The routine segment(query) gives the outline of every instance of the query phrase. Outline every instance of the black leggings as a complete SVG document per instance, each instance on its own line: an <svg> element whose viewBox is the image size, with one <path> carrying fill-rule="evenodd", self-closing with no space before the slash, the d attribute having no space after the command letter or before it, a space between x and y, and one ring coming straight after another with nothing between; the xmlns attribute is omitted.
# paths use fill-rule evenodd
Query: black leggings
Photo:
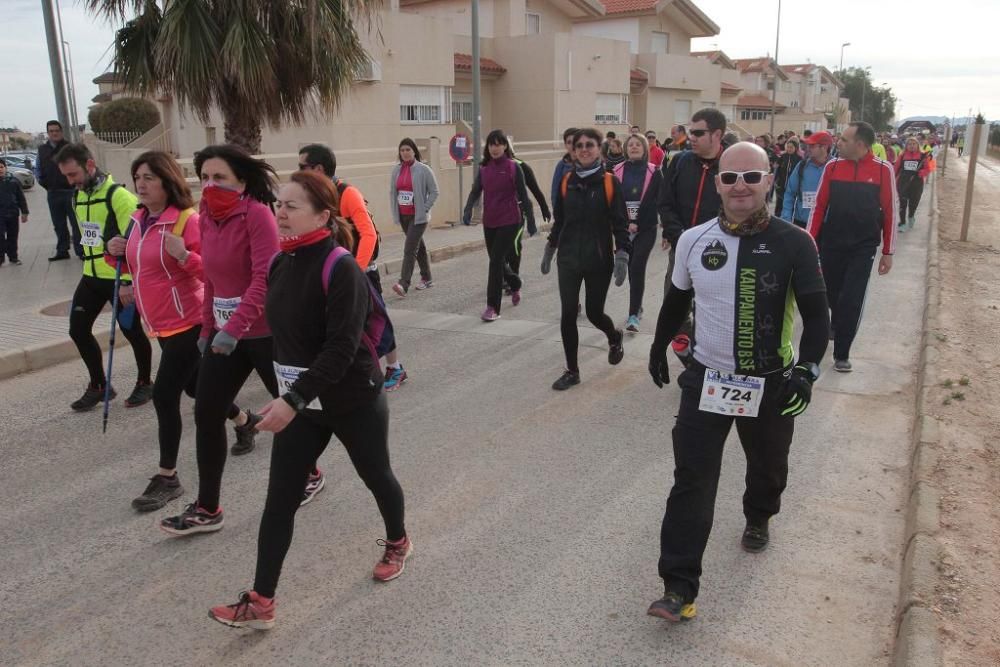
<svg viewBox="0 0 1000 667"><path fill-rule="evenodd" d="M917 176L911 179L908 184L904 184L899 190L899 206L900 216L899 225L906 224L908 216L913 217L921 199L924 187L924 183L922 179Z"/></svg>
<svg viewBox="0 0 1000 667"><path fill-rule="evenodd" d="M588 320L606 335L610 344L616 341L616 332L612 319L603 311L612 276L610 268L598 271L584 272L568 268L563 264L558 264L558 277L561 306L561 333L568 371L579 373L578 356L579 337L577 323L579 296L581 285L585 285L585 310Z"/></svg>
<svg viewBox="0 0 1000 667"><path fill-rule="evenodd" d="M487 305L493 308L499 313L501 305L504 281L514 291L521 290L522 282L520 278L508 265L506 259L508 254L513 250L515 239L521 229L521 225L507 225L500 227L484 227L484 233L489 259L487 290Z"/></svg>
<svg viewBox="0 0 1000 667"><path fill-rule="evenodd" d="M653 226L639 231L632 242L632 249L628 271L630 290L629 315L637 315L642 307L644 293L647 262L653 248L656 243L657 227Z"/></svg>
<svg viewBox="0 0 1000 667"><path fill-rule="evenodd" d="M525 226L522 224L515 237L514 244L507 255L506 260L510 273L520 274L520 269L523 247L523 240L525 232Z"/></svg>
<svg viewBox="0 0 1000 667"><path fill-rule="evenodd" d="M273 342L271 337L239 340L229 357L211 351L211 342L201 362L198 376L195 407L196 442L199 482L198 504L211 513L218 509L222 477L227 454L226 419L235 416L233 402L252 370L256 371L271 396L277 396L277 384L273 367Z"/></svg>
<svg viewBox="0 0 1000 667"><path fill-rule="evenodd" d="M333 426L326 425L307 415L296 416L284 430L275 435L271 456L270 474L266 502L260 526L254 591L266 597L274 597L282 566L293 536L295 514L299 508L310 471L315 461L324 451L334 434L342 442L359 476L374 496L385 525L387 539L394 542L405 536L403 492L390 466L388 446L388 404L384 393L380 393L374 401L345 414L333 416Z"/></svg>
<svg viewBox="0 0 1000 667"><path fill-rule="evenodd" d="M70 310L69 325L69 334L87 368L90 378L90 384L96 387L103 387L105 383L105 376L102 351L92 332L93 325L106 304L113 302L115 280L83 276L75 290ZM119 309L118 323L123 334L130 343L136 360L138 381L148 383L150 380L152 347L142 328L140 317L134 306Z"/></svg>
<svg viewBox="0 0 1000 667"><path fill-rule="evenodd" d="M732 427L735 423L747 462L743 511L748 522L760 525L779 512L781 495L787 485L788 457L794 430L794 418L780 415L778 401L783 380L781 372L767 376L758 418L736 417L701 411L699 406L706 367L694 361L691 367L680 374L677 383L681 390L681 400L672 436L674 460L674 483L669 495L661 528L661 552L658 568L667 590L678 593L688 602L698 596L702 559L714 519L714 510L725 442Z"/></svg>

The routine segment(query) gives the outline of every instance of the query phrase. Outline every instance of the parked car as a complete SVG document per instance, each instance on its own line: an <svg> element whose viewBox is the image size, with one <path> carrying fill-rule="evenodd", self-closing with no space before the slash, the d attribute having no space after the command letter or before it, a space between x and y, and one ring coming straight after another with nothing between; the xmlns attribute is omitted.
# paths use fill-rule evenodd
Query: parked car
<svg viewBox="0 0 1000 667"><path fill-rule="evenodd" d="M31 169L26 167L30 158L14 154L9 154L3 157L8 166L8 170L20 183L24 190L30 190L35 184L35 177Z"/></svg>

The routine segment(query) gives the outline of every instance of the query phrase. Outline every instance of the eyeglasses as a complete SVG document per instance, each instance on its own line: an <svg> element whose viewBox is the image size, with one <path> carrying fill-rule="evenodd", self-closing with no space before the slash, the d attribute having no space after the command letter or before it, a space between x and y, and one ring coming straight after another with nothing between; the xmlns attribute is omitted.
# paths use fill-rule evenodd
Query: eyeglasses
<svg viewBox="0 0 1000 667"><path fill-rule="evenodd" d="M688 135L689 134L695 137L701 137L709 133L711 131L707 129L693 129L688 131Z"/></svg>
<svg viewBox="0 0 1000 667"><path fill-rule="evenodd" d="M736 184L739 179L743 180L746 185L756 185L762 182L763 177L770 173L765 170L752 170L743 172L731 171L725 171L719 173L720 180L723 185L731 186Z"/></svg>
<svg viewBox="0 0 1000 667"><path fill-rule="evenodd" d="M578 142L574 145L576 149L593 149L598 147L598 143L591 141L586 142Z"/></svg>

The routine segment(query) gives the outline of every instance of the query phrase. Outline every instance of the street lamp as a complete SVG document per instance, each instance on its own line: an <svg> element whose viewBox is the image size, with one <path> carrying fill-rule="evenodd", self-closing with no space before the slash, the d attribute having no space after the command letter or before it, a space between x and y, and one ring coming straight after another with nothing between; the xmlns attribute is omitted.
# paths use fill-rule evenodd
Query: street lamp
<svg viewBox="0 0 1000 667"><path fill-rule="evenodd" d="M773 81L771 101L770 128L770 134L774 137L776 102L776 95L778 83L779 70L778 59L778 53L780 34L780 26L781 0L778 0L778 6L776 30L775 52L774 56L775 72Z"/></svg>
<svg viewBox="0 0 1000 667"><path fill-rule="evenodd" d="M838 72L843 72L843 60L844 48L852 44L849 42L844 42L841 46L840 60L840 64Z"/></svg>
<svg viewBox="0 0 1000 667"><path fill-rule="evenodd" d="M79 130L79 123L77 113L76 91L70 44L67 40L62 40L62 44L64 48L64 59L67 69L66 73L67 77L67 86L69 97L69 110L72 124L71 137L77 137ZM61 31L61 18L60 20L60 33Z"/></svg>

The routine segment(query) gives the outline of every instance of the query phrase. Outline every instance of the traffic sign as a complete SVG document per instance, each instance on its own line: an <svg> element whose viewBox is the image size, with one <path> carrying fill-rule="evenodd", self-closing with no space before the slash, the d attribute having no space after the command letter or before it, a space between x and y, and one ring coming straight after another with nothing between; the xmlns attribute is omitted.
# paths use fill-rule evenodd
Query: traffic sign
<svg viewBox="0 0 1000 667"><path fill-rule="evenodd" d="M452 137L449 143L449 153L453 160L459 163L463 163L469 161L471 150L471 143L468 137L462 133L458 133Z"/></svg>

